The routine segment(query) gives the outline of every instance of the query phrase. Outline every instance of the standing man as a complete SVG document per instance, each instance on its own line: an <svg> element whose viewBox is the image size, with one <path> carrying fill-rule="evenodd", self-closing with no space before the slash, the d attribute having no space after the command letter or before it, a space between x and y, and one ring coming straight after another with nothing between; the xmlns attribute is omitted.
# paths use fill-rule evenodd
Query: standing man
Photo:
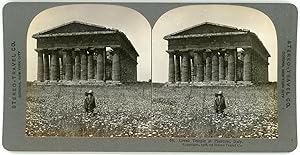
<svg viewBox="0 0 300 155"><path fill-rule="evenodd" d="M84 102L84 106L85 112L89 113L93 113L94 111L95 106L96 108L95 100L95 96L94 98L93 92L94 91L90 90L89 91L85 93L85 97L86 95Z"/></svg>
<svg viewBox="0 0 300 155"><path fill-rule="evenodd" d="M215 94L214 108L217 114L223 114L224 117L224 109L226 109L225 99L223 95L222 91L219 91L219 92Z"/></svg>

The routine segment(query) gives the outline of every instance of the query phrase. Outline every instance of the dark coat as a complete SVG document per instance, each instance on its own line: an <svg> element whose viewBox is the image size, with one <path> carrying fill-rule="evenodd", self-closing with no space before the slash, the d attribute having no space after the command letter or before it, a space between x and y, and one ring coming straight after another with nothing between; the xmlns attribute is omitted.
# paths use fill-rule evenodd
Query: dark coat
<svg viewBox="0 0 300 155"><path fill-rule="evenodd" d="M222 95L220 99L216 97L214 103L214 108L216 111L220 111L221 112L225 109L226 109L225 99Z"/></svg>
<svg viewBox="0 0 300 155"><path fill-rule="evenodd" d="M93 112L93 111L96 106L95 102L95 98L93 95L90 99L88 96L86 96L84 102L84 108L86 112Z"/></svg>

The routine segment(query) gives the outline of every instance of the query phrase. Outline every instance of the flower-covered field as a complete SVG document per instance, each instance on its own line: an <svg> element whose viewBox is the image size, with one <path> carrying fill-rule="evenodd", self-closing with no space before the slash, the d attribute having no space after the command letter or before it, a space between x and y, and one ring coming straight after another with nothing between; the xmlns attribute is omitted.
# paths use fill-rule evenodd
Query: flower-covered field
<svg viewBox="0 0 300 155"><path fill-rule="evenodd" d="M25 134L28 136L63 136L106 137L184 137L207 138L211 137L216 138L270 138L268 139L278 138L277 94L276 83L260 86L234 87L166 87L161 84L153 84L153 88L148 83L139 83L137 84L129 84L117 86L40 86L28 85ZM215 114L213 108L214 93L220 90L224 92L227 107L225 116ZM83 107L84 93L90 89L92 89L96 98L96 108L94 114L85 114Z"/></svg>

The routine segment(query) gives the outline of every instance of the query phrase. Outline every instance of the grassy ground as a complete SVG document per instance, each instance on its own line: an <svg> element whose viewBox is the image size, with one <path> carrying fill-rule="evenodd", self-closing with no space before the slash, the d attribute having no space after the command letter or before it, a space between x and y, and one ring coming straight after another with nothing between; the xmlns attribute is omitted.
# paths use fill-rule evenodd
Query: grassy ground
<svg viewBox="0 0 300 155"><path fill-rule="evenodd" d="M271 84L260 86L240 87L165 87L160 84L155 84L151 92L151 85L141 83L118 86L28 86L26 117L26 128L25 132L27 136L75 136L98 137L188 137L207 138L211 137L236 138L278 138L277 93L276 84ZM214 114L213 105L214 93L220 90L222 90L226 99L227 108L225 117ZM84 114L83 107L84 93L90 89L92 89L96 98L97 107L94 115Z"/></svg>

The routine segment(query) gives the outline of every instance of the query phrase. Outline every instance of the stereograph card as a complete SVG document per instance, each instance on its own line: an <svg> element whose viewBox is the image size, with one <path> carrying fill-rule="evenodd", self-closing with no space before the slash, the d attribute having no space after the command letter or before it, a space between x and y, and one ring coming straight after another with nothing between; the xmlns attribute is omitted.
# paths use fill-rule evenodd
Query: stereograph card
<svg viewBox="0 0 300 155"><path fill-rule="evenodd" d="M10 2L3 7L4 55L4 100L3 145L7 150L38 151L182 151L192 152L207 151L220 152L271 152L286 152L294 150L297 146L296 125L296 57L297 9L293 4L249 3L142 3L96 2L91 3L81 2Z"/></svg>

